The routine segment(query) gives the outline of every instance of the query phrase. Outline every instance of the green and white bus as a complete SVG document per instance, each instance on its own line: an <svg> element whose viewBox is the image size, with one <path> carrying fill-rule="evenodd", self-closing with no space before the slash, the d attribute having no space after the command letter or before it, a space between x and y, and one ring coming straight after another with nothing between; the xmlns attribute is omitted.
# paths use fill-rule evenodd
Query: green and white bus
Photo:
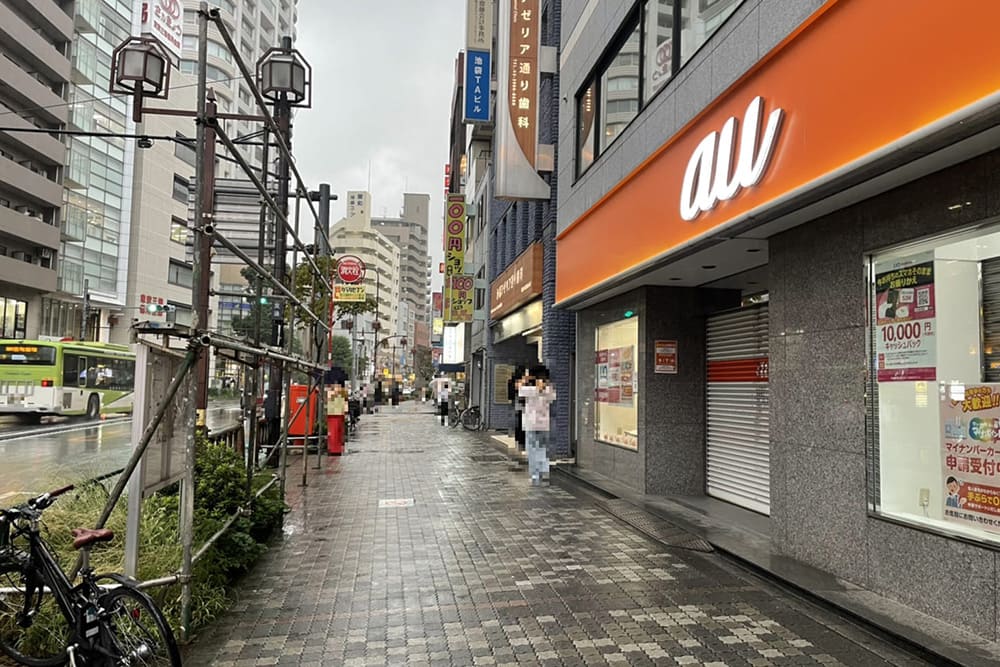
<svg viewBox="0 0 1000 667"><path fill-rule="evenodd" d="M92 342L68 341L16 340L0 339L0 415L13 414L28 422L38 422L43 415L83 415L94 420L103 414L131 413L134 393L135 355L126 346Z"/></svg>

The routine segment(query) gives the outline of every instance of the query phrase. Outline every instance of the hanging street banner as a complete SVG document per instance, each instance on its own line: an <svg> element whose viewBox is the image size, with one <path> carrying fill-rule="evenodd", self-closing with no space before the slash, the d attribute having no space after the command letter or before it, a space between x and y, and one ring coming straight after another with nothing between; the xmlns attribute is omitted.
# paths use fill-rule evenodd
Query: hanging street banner
<svg viewBox="0 0 1000 667"><path fill-rule="evenodd" d="M464 194L449 194L446 205L445 250L445 273L446 277L463 274L465 269L466 227L466 207Z"/></svg>
<svg viewBox="0 0 1000 667"><path fill-rule="evenodd" d="M473 321L474 301L474 275L453 275L445 277L444 310L444 323L469 322Z"/></svg>
<svg viewBox="0 0 1000 667"><path fill-rule="evenodd" d="M936 319L933 260L921 261L910 258L895 263L890 270L877 273L875 279L877 381L882 382L936 380Z"/></svg>
<svg viewBox="0 0 1000 667"><path fill-rule="evenodd" d="M366 302L366 285L356 285L334 284L334 301L339 303L350 302Z"/></svg>
<svg viewBox="0 0 1000 667"><path fill-rule="evenodd" d="M468 123L479 122L488 122L490 118L490 93L491 55L490 51L469 50L465 53L464 94L464 121Z"/></svg>
<svg viewBox="0 0 1000 667"><path fill-rule="evenodd" d="M940 382L942 435L942 509L945 520L960 523L1000 533L1000 414L1000 383L990 383L966 386Z"/></svg>

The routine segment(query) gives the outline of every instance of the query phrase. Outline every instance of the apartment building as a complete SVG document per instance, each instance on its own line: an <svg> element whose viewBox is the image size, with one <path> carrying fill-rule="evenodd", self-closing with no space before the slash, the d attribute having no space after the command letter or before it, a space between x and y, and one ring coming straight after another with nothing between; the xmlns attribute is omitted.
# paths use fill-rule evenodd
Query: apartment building
<svg viewBox="0 0 1000 667"><path fill-rule="evenodd" d="M43 133L13 131L20 129L62 129L70 116L67 100L71 71L69 55L73 32L72 2L53 0L26 2L0 0L0 87L0 337L36 337L41 329L44 296L57 288L56 256L60 246L63 165L65 160L65 145L59 136Z"/></svg>

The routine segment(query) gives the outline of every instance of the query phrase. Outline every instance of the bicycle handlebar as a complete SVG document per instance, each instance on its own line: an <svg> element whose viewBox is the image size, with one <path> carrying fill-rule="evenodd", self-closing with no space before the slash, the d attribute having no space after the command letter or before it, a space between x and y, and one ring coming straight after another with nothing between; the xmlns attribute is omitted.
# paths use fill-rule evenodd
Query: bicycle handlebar
<svg viewBox="0 0 1000 667"><path fill-rule="evenodd" d="M74 489L76 485L70 484L65 486L38 496L27 501L26 505L31 508L36 509L45 509L58 497Z"/></svg>

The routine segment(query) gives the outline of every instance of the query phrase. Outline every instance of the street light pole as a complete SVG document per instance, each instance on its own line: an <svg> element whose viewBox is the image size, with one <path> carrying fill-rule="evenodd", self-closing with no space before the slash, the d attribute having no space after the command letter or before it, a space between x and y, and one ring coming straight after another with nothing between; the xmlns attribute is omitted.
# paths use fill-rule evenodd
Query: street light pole
<svg viewBox="0 0 1000 667"><path fill-rule="evenodd" d="M269 447L273 448L277 444L280 434L281 410L280 410L283 385L283 364L272 366L269 382L268 405L266 409L269 424L268 433ZM281 138L291 150L290 106L287 93L280 92L274 102L274 116ZM287 230L281 225L276 225L274 271L274 276L279 282L285 283L286 271ZM282 215L286 218L288 213L289 177L290 166L283 152L279 160L278 179L278 195L277 202ZM283 307L279 302L273 312L282 313L272 321L271 344L276 347L283 347ZM283 36L281 42L281 50L292 50L291 37Z"/></svg>

